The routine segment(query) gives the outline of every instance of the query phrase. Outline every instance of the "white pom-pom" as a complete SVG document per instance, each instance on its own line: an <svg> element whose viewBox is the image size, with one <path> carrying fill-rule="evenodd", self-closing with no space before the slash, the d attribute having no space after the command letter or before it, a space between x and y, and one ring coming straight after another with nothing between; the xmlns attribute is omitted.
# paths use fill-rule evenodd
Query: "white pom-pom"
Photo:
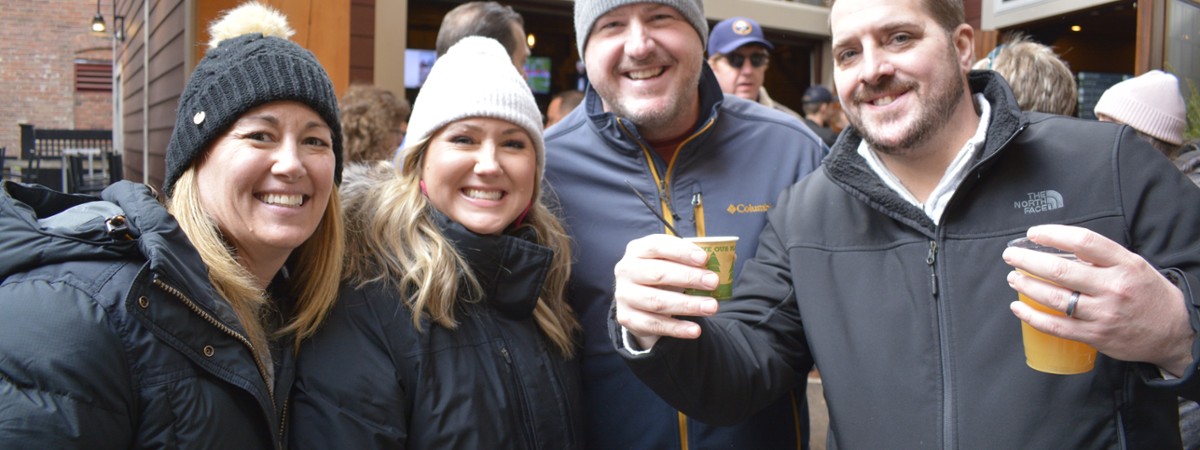
<svg viewBox="0 0 1200 450"><path fill-rule="evenodd" d="M294 30L289 26L286 16L274 9L261 3L255 2L250 2L224 12L221 17L210 25L209 32L211 39L208 45L210 49L216 48L221 41L250 33L260 33L264 35L287 39L294 34Z"/></svg>

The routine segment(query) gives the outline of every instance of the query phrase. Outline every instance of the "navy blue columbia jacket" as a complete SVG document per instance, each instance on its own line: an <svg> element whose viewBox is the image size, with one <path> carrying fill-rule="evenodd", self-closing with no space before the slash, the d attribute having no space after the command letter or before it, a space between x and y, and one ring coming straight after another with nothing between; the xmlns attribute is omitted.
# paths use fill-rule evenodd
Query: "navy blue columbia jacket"
<svg viewBox="0 0 1200 450"><path fill-rule="evenodd" d="M729 427L712 427L683 417L635 378L614 350L605 329L613 292L613 269L631 239L667 231L630 190L627 181L658 207L666 206L666 214L684 236L738 235L736 272L753 255L758 236L780 192L817 168L826 147L803 123L783 113L731 95L725 96L708 66L704 64L699 86L701 114L692 134L683 141L672 160L665 162L641 136L635 123L604 111L598 93L589 87L582 105L547 132L547 177L551 200L557 195L562 217L575 244L575 261L568 295L584 329L583 380L588 448L693 448L798 448L807 443L807 410L802 387L793 398L784 398L752 418Z"/></svg>

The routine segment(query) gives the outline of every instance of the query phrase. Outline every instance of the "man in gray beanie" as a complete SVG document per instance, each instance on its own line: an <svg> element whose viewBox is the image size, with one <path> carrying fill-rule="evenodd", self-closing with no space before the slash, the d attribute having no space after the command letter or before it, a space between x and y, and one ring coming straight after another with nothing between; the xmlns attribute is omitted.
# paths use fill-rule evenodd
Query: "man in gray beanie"
<svg viewBox="0 0 1200 450"><path fill-rule="evenodd" d="M576 0L575 19L577 44L590 82L583 103L546 133L548 192L555 194L579 256L573 268L568 295L584 329L582 369L588 448L797 448L807 446L807 410L803 391L771 405L747 421L719 428L688 419L637 380L618 356L605 328L613 294L613 269L628 241L652 233L665 233L664 227L630 190L630 186L656 206L682 236L738 235L738 261L749 260L778 193L819 166L823 146L799 120L733 95L726 97L704 58L708 28L700 0Z"/></svg>

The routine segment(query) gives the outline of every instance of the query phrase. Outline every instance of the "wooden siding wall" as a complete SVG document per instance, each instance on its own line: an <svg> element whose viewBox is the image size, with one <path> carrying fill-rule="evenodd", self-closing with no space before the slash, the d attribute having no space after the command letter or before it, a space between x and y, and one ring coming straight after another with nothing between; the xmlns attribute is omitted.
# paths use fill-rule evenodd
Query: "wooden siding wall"
<svg viewBox="0 0 1200 450"><path fill-rule="evenodd" d="M375 0L350 0L350 18L349 81L353 83L374 84L375 34Z"/></svg>
<svg viewBox="0 0 1200 450"><path fill-rule="evenodd" d="M126 179L161 186L165 170L165 150L169 141L179 97L184 85L186 71L184 66L186 5L184 0L119 0L117 6L118 14L125 16L126 39L119 47L117 61L121 66L122 147L124 151L124 171Z"/></svg>

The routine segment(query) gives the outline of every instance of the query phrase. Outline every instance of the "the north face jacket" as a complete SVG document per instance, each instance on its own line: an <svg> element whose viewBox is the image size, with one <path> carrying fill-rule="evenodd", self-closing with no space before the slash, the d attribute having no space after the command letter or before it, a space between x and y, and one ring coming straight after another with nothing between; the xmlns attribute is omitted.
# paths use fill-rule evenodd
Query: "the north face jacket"
<svg viewBox="0 0 1200 450"><path fill-rule="evenodd" d="M129 448L284 449L282 419L293 372L290 345L275 349L274 387L265 382L266 367L256 361L233 311L208 282L204 264L180 228L146 186L120 181L102 192L102 198L56 193L43 187L6 182L0 197L0 350L0 448L47 448L122 449Z"/></svg>
<svg viewBox="0 0 1200 450"><path fill-rule="evenodd" d="M640 136L637 126L627 119L604 112L597 92L589 87L583 104L547 132L547 180L551 198L557 197L563 219L577 247L568 295L584 329L583 376L589 448L699 449L716 448L798 448L798 441L807 441L807 409L802 388L794 398L782 399L754 418L729 427L712 427L683 417L635 378L614 351L606 333L606 319L613 292L613 269L630 240L666 230L631 190L630 183L673 222L676 229L686 236L738 235L736 272L753 255L758 236L780 192L818 167L825 146L800 121L779 112L723 92L706 64L700 82L700 118L671 161L665 161Z"/></svg>
<svg viewBox="0 0 1200 450"><path fill-rule="evenodd" d="M456 315L458 328L451 330L423 318L421 331L413 327L411 310L392 282L376 281L359 287L346 283L341 288L338 301L320 331L301 345L291 416L291 445L297 449L542 449L567 450L583 448L578 359L566 360L537 326L532 314L553 258L553 251L532 241L532 230L525 228L512 235L480 236L436 212L435 221L473 270L486 295L482 300L461 302ZM356 183L356 171L350 168L344 188Z"/></svg>
<svg viewBox="0 0 1200 450"><path fill-rule="evenodd" d="M1008 309L1016 294L1005 282L1011 268L1000 259L1007 241L1024 235L1030 226L1051 223L1088 227L1140 254L1182 288L1194 329L1199 324L1200 208L1179 208L1179 203L1200 204L1200 192L1162 156L1127 127L1059 116L1021 113L1009 89L994 73L971 73L971 91L984 93L993 111L984 147L936 227L923 212L888 189L855 151L861 139L855 131L844 133L822 170L783 193L761 237L757 256L745 266L735 296L716 317L698 320L704 329L699 340L661 339L649 354L627 359L634 371L672 403L704 420L722 423L739 420L796 384L796 375L814 361L820 369L830 412L829 448L1179 449L1176 394L1195 395L1194 366L1182 381L1165 382L1152 365L1119 361L1100 355L1092 372L1067 377L1036 372L1025 365L1019 321ZM814 215L814 205L828 205Z"/></svg>

